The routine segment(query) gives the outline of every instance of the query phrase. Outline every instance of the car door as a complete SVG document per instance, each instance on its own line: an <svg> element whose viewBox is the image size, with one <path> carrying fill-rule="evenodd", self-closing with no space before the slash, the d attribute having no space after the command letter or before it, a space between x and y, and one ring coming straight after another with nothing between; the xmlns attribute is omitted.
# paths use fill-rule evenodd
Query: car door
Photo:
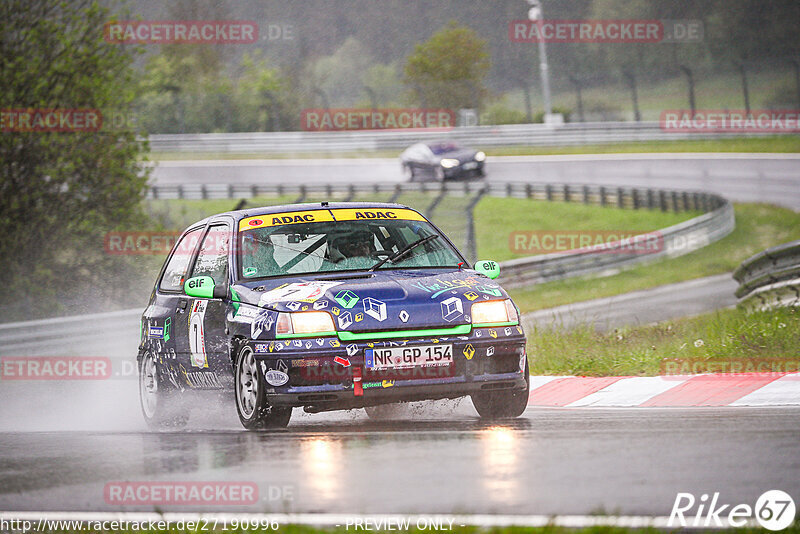
<svg viewBox="0 0 800 534"><path fill-rule="evenodd" d="M183 292L183 283L186 278L189 266L202 237L205 226L200 226L189 230L181 236L166 260L153 291L149 305L142 317L142 342L139 350L148 350L154 353L162 363L169 376L170 381L177 387L185 387L185 382L180 379L179 354L185 350L182 336L179 335L181 320L185 315L188 302Z"/></svg>
<svg viewBox="0 0 800 534"><path fill-rule="evenodd" d="M211 298L198 298L185 296L188 301L187 316L182 322L181 328L186 327L186 353L182 359L185 363L186 377L191 386L200 389L216 389L232 387L232 368L226 324L226 317L230 303L229 299ZM231 222L224 220L210 222L204 235L188 277L210 276L216 284L230 285L230 255L233 227Z"/></svg>

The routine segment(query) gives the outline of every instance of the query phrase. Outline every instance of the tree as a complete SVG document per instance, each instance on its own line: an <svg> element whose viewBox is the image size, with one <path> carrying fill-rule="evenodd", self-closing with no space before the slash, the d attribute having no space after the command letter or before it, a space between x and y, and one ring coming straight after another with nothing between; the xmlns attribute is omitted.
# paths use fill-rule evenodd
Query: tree
<svg viewBox="0 0 800 534"><path fill-rule="evenodd" d="M426 42L416 45L412 54L408 56L404 70L405 82L409 85L416 100L425 107L457 109L462 108L480 108L488 93L484 81L490 68L490 60L486 41L478 37L472 29L458 25L456 21L451 21L448 25L436 33Z"/></svg>
<svg viewBox="0 0 800 534"><path fill-rule="evenodd" d="M148 178L139 157L146 148L128 122L112 126L106 123L98 130L73 128L69 131L21 131L10 124L8 109L47 110L91 109L107 115L110 109L125 117L136 90L132 48L103 41L103 26L109 19L108 11L94 1L58 2L43 0L7 0L0 5L0 90L4 98L4 130L0 136L0 245L0 270L4 275L4 288L0 301L5 316L31 317L40 309L55 315L66 288L92 287L111 296L125 287L123 270L110 277L108 267L115 260L102 252L102 234L113 228L132 223L137 218Z"/></svg>

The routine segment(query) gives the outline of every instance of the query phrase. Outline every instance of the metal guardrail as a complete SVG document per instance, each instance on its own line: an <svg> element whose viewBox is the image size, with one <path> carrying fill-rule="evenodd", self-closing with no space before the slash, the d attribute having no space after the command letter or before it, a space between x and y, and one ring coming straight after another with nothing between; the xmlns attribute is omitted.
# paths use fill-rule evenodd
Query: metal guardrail
<svg viewBox="0 0 800 534"><path fill-rule="evenodd" d="M800 239L770 248L747 259L739 266L733 274L734 279L740 284L735 294L739 299L739 305L749 310L761 310L785 306L800 306Z"/></svg>
<svg viewBox="0 0 800 534"><path fill-rule="evenodd" d="M709 133L666 131L662 129L659 122L595 122L591 123L568 123L561 125L534 124L462 127L445 130L419 130L308 132L303 131L193 134L153 134L149 136L151 150L159 152L264 153L335 153L352 151L369 152L384 150L401 150L416 142L429 141L446 138L477 147L520 146L552 146L602 144L637 141L663 141L687 139L711 139L741 136L737 133Z"/></svg>
<svg viewBox="0 0 800 534"><path fill-rule="evenodd" d="M439 183L405 183L352 184L345 186L329 184L280 185L264 184L245 184L213 186L154 186L149 195L154 198L237 198L259 196L296 196L295 201L301 202L320 194L323 198L347 200L362 194L386 194L391 202L406 192L432 192L471 197L467 209L470 221L478 199L485 195L548 201L565 201L629 209L658 209L664 211L699 210L704 214L679 224L650 234L660 234L662 245L658 251L649 254L584 250L536 256L501 262L501 276L499 280L505 287L517 287L576 276L611 274L634 265L689 253L722 238L733 230L735 223L732 205L725 199L711 193L582 185L485 182ZM88 333L101 331L124 332L135 338L138 333L138 318L142 310L134 309L110 313L7 324L0 325L0 354L8 348L28 348L38 343L50 344L86 337Z"/></svg>

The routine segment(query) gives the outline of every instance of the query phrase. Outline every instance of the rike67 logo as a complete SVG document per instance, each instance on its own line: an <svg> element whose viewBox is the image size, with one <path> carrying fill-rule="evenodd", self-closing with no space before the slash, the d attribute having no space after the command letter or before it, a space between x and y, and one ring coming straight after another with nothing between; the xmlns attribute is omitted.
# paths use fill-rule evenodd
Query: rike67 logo
<svg viewBox="0 0 800 534"><path fill-rule="evenodd" d="M790 495L780 490L769 490L758 497L753 507L748 504L731 505L719 503L719 492L715 492L710 499L708 494L702 494L698 500L693 494L681 492L677 494L667 525L669 527L727 527L733 527L756 526L753 520L764 529L775 531L786 529L794 522L796 510L794 501Z"/></svg>

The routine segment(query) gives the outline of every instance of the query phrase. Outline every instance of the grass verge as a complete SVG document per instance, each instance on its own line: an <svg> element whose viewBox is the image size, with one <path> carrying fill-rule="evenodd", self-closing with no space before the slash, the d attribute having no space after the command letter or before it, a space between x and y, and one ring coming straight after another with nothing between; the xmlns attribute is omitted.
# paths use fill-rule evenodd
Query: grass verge
<svg viewBox="0 0 800 534"><path fill-rule="evenodd" d="M733 271L743 260L758 252L775 245L800 238L800 214L789 209L763 204L736 204L736 228L730 235L721 240L687 255L633 268L612 276L601 278L583 278L560 280L523 289L510 290L511 295L523 312L552 307L574 302L611 296L672 283Z"/></svg>
<svg viewBox="0 0 800 534"><path fill-rule="evenodd" d="M739 309L727 309L696 317L662 322L656 325L620 328L607 333L597 333L591 325L582 325L569 331L547 328L535 328L528 331L528 351L532 375L620 376L650 376L699 372L751 372L796 371L800 362L800 310L793 307L749 314Z"/></svg>

